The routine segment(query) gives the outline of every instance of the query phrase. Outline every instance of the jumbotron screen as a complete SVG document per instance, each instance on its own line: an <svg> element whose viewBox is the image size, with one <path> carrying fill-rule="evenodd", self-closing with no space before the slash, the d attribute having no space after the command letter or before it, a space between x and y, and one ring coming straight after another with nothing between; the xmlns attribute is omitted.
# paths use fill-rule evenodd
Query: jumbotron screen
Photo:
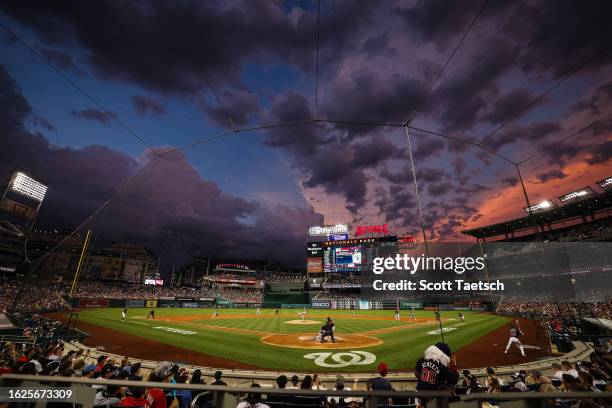
<svg viewBox="0 0 612 408"><path fill-rule="evenodd" d="M362 266L365 264L365 257L363 245L354 245L352 246L341 246L326 248L324 255L324 272L350 272L361 271Z"/></svg>

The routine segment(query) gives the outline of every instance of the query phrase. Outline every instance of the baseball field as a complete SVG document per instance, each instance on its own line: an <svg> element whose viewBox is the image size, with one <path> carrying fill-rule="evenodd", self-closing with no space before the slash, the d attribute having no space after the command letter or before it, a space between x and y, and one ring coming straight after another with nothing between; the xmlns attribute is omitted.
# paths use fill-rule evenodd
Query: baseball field
<svg viewBox="0 0 612 408"><path fill-rule="evenodd" d="M259 316L254 309L221 309L219 317L213 317L213 309L155 309L155 320L146 318L150 309L130 308L124 321L119 307L79 310L79 323L82 330L93 334L88 341L90 345L102 345L109 351L134 357L173 361L222 367L276 370L296 372L366 372L374 370L377 364L383 361L388 363L392 370L411 370L426 347L440 340L440 327L432 311L415 311L413 318L408 311L402 311L400 321L395 321L393 311L357 310L309 310L302 319L297 310L283 309L275 316L275 310L264 309ZM444 339L456 353L458 364L465 366L480 353L486 353L495 360L506 358L525 360L513 349L508 357L503 352L507 338L508 318L486 313L465 312L465 321L461 322L457 312L441 313ZM328 316L335 322L335 342L320 343L315 337Z"/></svg>

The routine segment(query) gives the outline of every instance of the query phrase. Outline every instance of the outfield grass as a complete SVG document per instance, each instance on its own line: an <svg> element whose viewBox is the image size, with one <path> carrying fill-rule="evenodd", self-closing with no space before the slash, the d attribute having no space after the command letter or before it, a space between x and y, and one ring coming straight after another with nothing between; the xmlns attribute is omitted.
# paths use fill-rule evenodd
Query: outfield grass
<svg viewBox="0 0 612 408"><path fill-rule="evenodd" d="M252 309L221 309L222 319L211 319L213 309L154 309L158 320L154 321L145 319L149 309L141 308L130 308L127 321L121 321L121 308L86 309L79 313L79 319L85 322L129 334L192 350L265 368L292 371L320 372L325 371L359 372L374 370L379 362L384 361L391 365L391 369L412 369L417 359L422 356L423 350L440 339L440 334L429 334L439 328L434 322L416 327L408 327L385 333L367 333L373 330L388 329L409 323L408 311L402 311L402 321L382 320L392 317L393 311L364 310L356 311L357 318L353 317L353 311L335 310L310 310L306 318L323 323L325 317L331 316L336 324L336 334L367 334L385 342L377 346L353 349L373 353L375 361L367 365L351 365L340 368L318 366L313 359L305 359L305 355L318 352L341 353L354 350L319 350L288 348L264 344L259 339L266 334L311 333L315 335L321 325L292 325L284 322L298 319L296 310L280 310L280 317L274 317L274 310L264 309L261 317L257 317ZM465 312L466 318L464 323L459 322L456 312L441 312L444 327L453 330L444 333L445 340L455 351L506 323L509 319L489 314ZM433 319L433 311L415 311L417 318ZM164 321L158 319L187 317L189 321ZM182 333L168 332L168 328L182 330ZM343 355L341 361L350 360L350 356ZM326 361L331 364L336 364L330 356ZM158 357L163 360L163 349ZM243 329L250 332L236 332Z"/></svg>

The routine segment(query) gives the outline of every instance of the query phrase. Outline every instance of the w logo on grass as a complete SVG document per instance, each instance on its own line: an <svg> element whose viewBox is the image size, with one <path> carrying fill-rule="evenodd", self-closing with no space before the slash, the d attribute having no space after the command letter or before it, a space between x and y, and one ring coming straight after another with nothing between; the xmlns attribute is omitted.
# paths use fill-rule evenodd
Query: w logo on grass
<svg viewBox="0 0 612 408"><path fill-rule="evenodd" d="M322 367L335 368L340 368L352 365L368 365L374 363L376 360L376 356L371 353L363 351L351 351L349 352L340 352L336 353L326 352L321 352L304 355L304 358L314 360L315 364ZM331 358L333 362L327 362L327 358Z"/></svg>

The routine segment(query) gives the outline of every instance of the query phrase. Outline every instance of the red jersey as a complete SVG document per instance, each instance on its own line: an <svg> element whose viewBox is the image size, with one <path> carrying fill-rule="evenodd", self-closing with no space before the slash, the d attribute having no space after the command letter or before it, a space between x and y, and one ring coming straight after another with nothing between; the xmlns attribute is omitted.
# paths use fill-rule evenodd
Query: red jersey
<svg viewBox="0 0 612 408"><path fill-rule="evenodd" d="M160 389L152 389L147 392L146 399L148 403L147 407L154 408L166 408L167 406L166 401L166 397L164 391Z"/></svg>
<svg viewBox="0 0 612 408"><path fill-rule="evenodd" d="M127 398L122 399L120 403L118 404L121 406L125 406L130 407L139 406L148 408L150 405L148 400L143 398L125 397Z"/></svg>

